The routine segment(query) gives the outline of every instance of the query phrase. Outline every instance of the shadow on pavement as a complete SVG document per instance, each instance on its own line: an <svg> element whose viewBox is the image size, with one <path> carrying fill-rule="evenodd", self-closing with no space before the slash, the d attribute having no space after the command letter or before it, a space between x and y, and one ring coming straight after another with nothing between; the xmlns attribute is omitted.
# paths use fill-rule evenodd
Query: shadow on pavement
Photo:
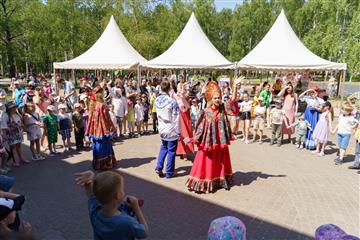
<svg viewBox="0 0 360 240"><path fill-rule="evenodd" d="M18 168L12 174L16 179L15 191L26 195L27 199L21 216L32 223L34 232L42 239L93 239L91 227L88 217L87 206L87 200L82 189L74 184L74 173L87 170L91 167L91 161L82 160L82 162L72 164L62 160L57 157ZM248 239L253 240L304 240L311 239L311 237L279 225L220 206L221 202L215 204L199 199L197 194L186 194L125 173L120 171L125 179L125 190L127 194L136 196L145 200L143 210L151 230L149 239L165 240L169 239L190 240L203 240L207 238L207 232L210 222L216 218L229 215L240 218L247 227ZM271 175L258 172L252 172L244 173L238 171L235 175L236 183L249 184L258 178L283 177L285 175ZM130 166L129 162L138 161L133 159L120 160L120 167ZM154 158L144 158L135 163L139 165L150 161ZM242 199L234 199L234 204ZM184 169L186 173L188 169Z"/></svg>
<svg viewBox="0 0 360 240"><path fill-rule="evenodd" d="M142 165L147 164L156 159L153 157L147 157L145 158L127 158L118 160L117 163L118 168L131 168L138 167Z"/></svg>
<svg viewBox="0 0 360 240"><path fill-rule="evenodd" d="M255 182L258 178L267 179L273 177L285 177L288 175L273 175L260 172L254 172L256 171L248 172L242 172L238 171L233 174L234 178L235 185L237 186L246 185L250 185L254 180Z"/></svg>

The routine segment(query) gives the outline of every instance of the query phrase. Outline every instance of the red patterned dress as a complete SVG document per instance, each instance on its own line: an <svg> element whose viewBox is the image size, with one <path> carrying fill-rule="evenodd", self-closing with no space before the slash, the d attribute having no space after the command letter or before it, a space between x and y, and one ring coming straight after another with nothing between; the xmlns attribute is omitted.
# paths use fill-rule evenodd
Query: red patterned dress
<svg viewBox="0 0 360 240"><path fill-rule="evenodd" d="M186 184L189 189L198 192L213 192L221 188L229 189L233 181L232 170L229 149L230 142L233 138L230 127L230 125L222 106L220 111L219 108L211 108L207 107L201 114L196 127L195 134L195 141L198 146L198 151L195 158L193 166Z"/></svg>
<svg viewBox="0 0 360 240"><path fill-rule="evenodd" d="M101 170L110 169L116 166L116 161L113 149L112 142L112 130L114 127L109 114L109 111L105 103L97 102L94 111L90 111L89 116L88 125L86 131L86 136L92 139L93 161L93 168L96 170Z"/></svg>
<svg viewBox="0 0 360 240"><path fill-rule="evenodd" d="M193 138L193 132L191 119L190 112L190 106L188 103L188 98L183 97L183 101L185 102L186 100L186 106L184 103L183 108L181 104L179 104L180 112L180 124L181 128L180 139L178 142L176 154L179 155L193 154L194 152L194 144L191 142L187 144L184 143L183 139L189 138Z"/></svg>

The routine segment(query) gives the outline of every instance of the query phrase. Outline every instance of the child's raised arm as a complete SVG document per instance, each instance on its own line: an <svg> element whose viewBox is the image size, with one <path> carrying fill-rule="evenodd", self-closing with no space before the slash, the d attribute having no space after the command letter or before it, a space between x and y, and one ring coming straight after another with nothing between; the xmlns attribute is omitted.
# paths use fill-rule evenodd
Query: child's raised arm
<svg viewBox="0 0 360 240"><path fill-rule="evenodd" d="M76 178L75 179L75 183L80 186L84 187L85 192L88 197L92 196L93 194L92 185L93 187L93 180L95 175L95 173L89 170L84 172L75 173Z"/></svg>

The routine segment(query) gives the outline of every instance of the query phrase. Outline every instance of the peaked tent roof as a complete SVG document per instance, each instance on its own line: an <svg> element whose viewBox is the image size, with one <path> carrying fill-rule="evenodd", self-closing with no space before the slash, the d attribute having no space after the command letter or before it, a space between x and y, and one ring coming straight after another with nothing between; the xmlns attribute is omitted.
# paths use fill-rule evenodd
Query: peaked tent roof
<svg viewBox="0 0 360 240"><path fill-rule="evenodd" d="M237 68L264 69L281 70L290 69L294 70L298 69L311 70L346 70L346 63L337 63L326 60L316 55L306 48L296 35L288 21L283 9L274 24L265 36L252 51L237 63Z"/></svg>
<svg viewBox="0 0 360 240"><path fill-rule="evenodd" d="M128 69L140 63L145 63L147 60L143 57L132 47L123 34L119 28L113 16L111 16L109 23L100 37L94 44L94 45L81 55L75 58L68 61L62 62L56 62L53 64L55 69L124 69Z"/></svg>
<svg viewBox="0 0 360 240"><path fill-rule="evenodd" d="M149 61L145 64L143 66L151 68L170 68L174 69L178 68L187 69L202 69L233 68L233 63L229 62L214 46L203 31L193 12L185 27L174 43L163 53L159 56Z"/></svg>

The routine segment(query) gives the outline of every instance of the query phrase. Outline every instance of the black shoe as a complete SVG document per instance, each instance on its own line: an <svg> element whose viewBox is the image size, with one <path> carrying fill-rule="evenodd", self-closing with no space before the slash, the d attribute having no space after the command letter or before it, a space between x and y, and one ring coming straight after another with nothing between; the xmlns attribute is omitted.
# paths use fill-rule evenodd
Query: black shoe
<svg viewBox="0 0 360 240"><path fill-rule="evenodd" d="M230 191L230 187L227 181L225 179L224 184L224 188L226 191Z"/></svg>
<svg viewBox="0 0 360 240"><path fill-rule="evenodd" d="M348 169L356 169L356 170L360 169L360 166L356 166L352 165L353 166L349 166Z"/></svg>
<svg viewBox="0 0 360 240"><path fill-rule="evenodd" d="M158 176L162 178L163 176L164 178L164 173L160 170L155 170L155 172Z"/></svg>
<svg viewBox="0 0 360 240"><path fill-rule="evenodd" d="M274 145L274 141L272 139L270 142L270 145Z"/></svg>

